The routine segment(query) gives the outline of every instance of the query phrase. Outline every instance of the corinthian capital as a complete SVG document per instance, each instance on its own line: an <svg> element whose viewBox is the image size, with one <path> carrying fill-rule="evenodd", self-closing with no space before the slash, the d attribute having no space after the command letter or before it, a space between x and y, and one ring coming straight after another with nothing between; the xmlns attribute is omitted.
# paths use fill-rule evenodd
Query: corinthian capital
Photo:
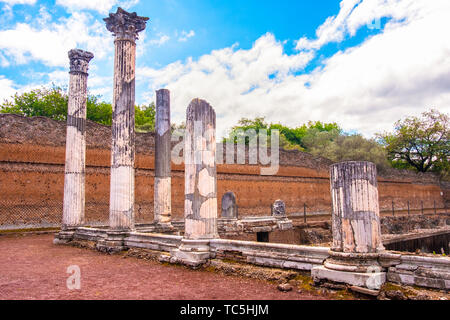
<svg viewBox="0 0 450 320"><path fill-rule="evenodd" d="M74 72L78 72L87 74L90 60L95 56L90 52L85 51L78 49L73 49L68 52L68 54L70 61L70 73Z"/></svg>
<svg viewBox="0 0 450 320"><path fill-rule="evenodd" d="M144 30L146 26L146 22L150 18L137 16L136 12L130 13L126 11L119 7L116 13L110 13L108 18L103 18L106 23L106 27L117 39L121 39L134 41L138 39L138 33Z"/></svg>

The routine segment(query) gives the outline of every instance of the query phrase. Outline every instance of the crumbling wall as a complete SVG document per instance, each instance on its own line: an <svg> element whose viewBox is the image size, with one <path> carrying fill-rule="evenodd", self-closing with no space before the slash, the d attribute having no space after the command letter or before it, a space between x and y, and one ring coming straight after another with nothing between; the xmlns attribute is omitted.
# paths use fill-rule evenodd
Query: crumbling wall
<svg viewBox="0 0 450 320"><path fill-rule="evenodd" d="M43 117L28 118L9 114L0 114L0 203L0 224L6 219L6 215L14 211L3 207L6 200L11 206L26 205L37 205L61 203L61 213L57 207L47 213L59 221L61 216L63 196L66 124ZM302 215L306 203L308 212L316 212L329 213L331 209L329 170L330 160L301 152L280 150L280 169L276 176L260 176L260 165L217 165L218 193L218 200L228 191L233 191L236 195L240 216L255 216L270 215L271 204L279 198L285 201L288 215ZM107 221L109 202L111 128L87 121L86 128L87 149L86 164L86 216L89 221ZM379 177L379 185L380 207L382 211L390 211L394 200L395 210L406 210L408 200L412 209L420 210L422 200L425 208L432 209L436 203L437 208L443 208L448 191L440 186L437 177L432 174L419 174L409 171L391 170ZM149 222L153 220L154 143L154 135L150 133L136 133L136 222ZM174 220L182 219L184 208L184 166L172 163L172 208ZM22 220L35 219L37 212L30 210Z"/></svg>

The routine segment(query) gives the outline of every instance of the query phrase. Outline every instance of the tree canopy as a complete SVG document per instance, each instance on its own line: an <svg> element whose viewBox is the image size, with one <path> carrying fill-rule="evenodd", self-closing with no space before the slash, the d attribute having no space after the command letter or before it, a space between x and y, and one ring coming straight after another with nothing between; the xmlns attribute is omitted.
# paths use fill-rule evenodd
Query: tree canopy
<svg viewBox="0 0 450 320"><path fill-rule="evenodd" d="M438 172L447 177L450 171L449 156L450 158L450 129L449 116L434 109L429 111L422 113L421 117L410 117L396 122L394 132L389 132L377 135L380 141L385 146L389 160L395 168L413 168L419 172L433 171Z"/></svg>
<svg viewBox="0 0 450 320"><path fill-rule="evenodd" d="M270 136L272 130L278 130L280 134L280 146L285 149L288 150L296 149L301 151L305 151L306 147L304 140L310 129L314 129L320 132L328 132L334 130L341 133L342 129L335 123L323 123L319 121L314 122L310 121L306 124L295 128L291 128L280 124L269 124L266 122L264 117L257 117L254 119L243 118L237 122L239 123L232 127L227 138L224 140L233 140L238 143L243 143L245 138L245 143L248 143L248 137L244 136L247 130L254 130L258 134L261 129L266 130L268 136Z"/></svg>
<svg viewBox="0 0 450 320"><path fill-rule="evenodd" d="M248 143L248 138L244 134L246 130L253 129L257 133L262 129L266 129L269 136L272 130L277 129L280 133L280 145L283 149L290 150L294 149L307 152L317 156L321 156L337 162L349 160L360 161L370 161L375 163L380 171L385 170L389 165L386 152L383 147L377 141L364 138L362 135L356 134L351 135L344 132L337 123L326 123L319 121L310 121L306 124L293 128L279 124L268 124L263 117L252 119L243 118L239 120L238 124L231 129L227 140L234 139L235 142L243 142Z"/></svg>
<svg viewBox="0 0 450 320"><path fill-rule="evenodd" d="M0 113L12 113L30 117L37 116L43 116L51 118L55 120L63 121L67 119L68 96L67 90L60 87L54 86L51 88L41 88L22 93L17 93L9 100L4 101L0 106ZM87 119L105 125L111 125L112 121L112 107L111 103L101 101L99 96L88 94L87 101ZM155 109L154 102L148 105L135 106L135 123L137 131L154 131L155 121Z"/></svg>

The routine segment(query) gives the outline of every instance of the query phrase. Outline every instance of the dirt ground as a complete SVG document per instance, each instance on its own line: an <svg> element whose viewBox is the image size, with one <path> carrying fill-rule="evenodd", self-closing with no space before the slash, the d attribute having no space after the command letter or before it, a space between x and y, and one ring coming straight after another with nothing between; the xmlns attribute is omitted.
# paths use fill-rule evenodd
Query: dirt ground
<svg viewBox="0 0 450 320"><path fill-rule="evenodd" d="M170 300L174 299L185 300L221 299L226 300L318 300L327 298L318 294L291 292L283 293L277 290L276 284L258 280L225 275L206 271L192 270L179 266L164 265L155 262L120 256L104 254L86 249L52 245L53 235L32 235L20 236L16 235L0 236L0 300L33 299L57 300L63 299L129 299ZM81 290L69 290L66 283L71 274L67 272L67 267L79 266L81 273Z"/></svg>

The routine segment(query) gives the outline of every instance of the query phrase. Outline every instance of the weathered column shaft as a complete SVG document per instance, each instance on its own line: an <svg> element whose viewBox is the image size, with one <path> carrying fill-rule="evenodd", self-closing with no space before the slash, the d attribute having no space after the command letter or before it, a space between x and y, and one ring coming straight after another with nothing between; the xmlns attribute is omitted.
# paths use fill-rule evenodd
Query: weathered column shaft
<svg viewBox="0 0 450 320"><path fill-rule="evenodd" d="M333 237L333 251L348 253L375 253L384 249L381 240L381 234L380 225L376 167L373 163L367 162L357 162L352 161L334 164L330 169L331 179L331 191L333 207L332 217Z"/></svg>
<svg viewBox="0 0 450 320"><path fill-rule="evenodd" d="M139 32L145 29L145 24L148 18L139 17L134 13L129 13L118 7L117 12L104 19L108 30L112 32L115 36L114 82L113 103L112 138L111 163L110 206L110 228L116 230L129 230L134 228L134 182L135 142L135 80L136 40Z"/></svg>
<svg viewBox="0 0 450 320"><path fill-rule="evenodd" d="M210 239L218 237L217 224L217 196L216 173L216 165L215 161L216 147L215 131L216 125L216 114L212 107L205 101L198 99L193 99L187 110L185 146L185 238L194 240L201 239Z"/></svg>
<svg viewBox="0 0 450 320"><path fill-rule="evenodd" d="M171 134L170 111L170 92L166 89L161 89L156 92L156 114L155 137L155 169L154 192L154 220L160 224L167 224L171 222Z"/></svg>
<svg viewBox="0 0 450 320"><path fill-rule="evenodd" d="M129 40L115 40L114 82L113 105L112 138L110 201L110 227L114 229L130 229L134 228L134 187L135 137L135 112L134 108L135 96L135 43Z"/></svg>
<svg viewBox="0 0 450 320"><path fill-rule="evenodd" d="M89 61L94 57L92 53L76 49L69 51L70 67L70 77L67 122L65 172L64 193L63 216L62 226L65 228L80 226L84 223L85 215L85 171L86 139L85 135L86 117L88 65Z"/></svg>

